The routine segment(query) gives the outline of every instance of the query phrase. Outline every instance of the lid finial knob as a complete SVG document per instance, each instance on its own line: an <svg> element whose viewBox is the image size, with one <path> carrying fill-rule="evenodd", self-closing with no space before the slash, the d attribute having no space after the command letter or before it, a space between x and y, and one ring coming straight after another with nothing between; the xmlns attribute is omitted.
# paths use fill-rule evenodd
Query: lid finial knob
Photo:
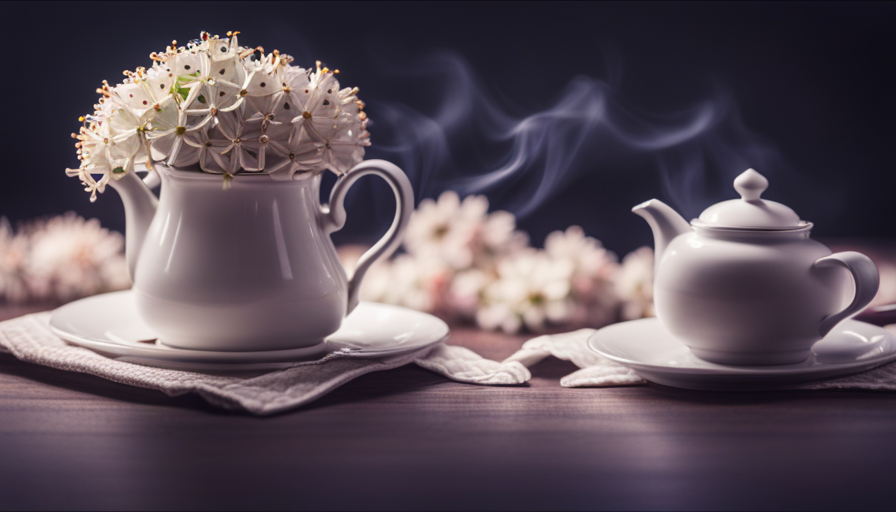
<svg viewBox="0 0 896 512"><path fill-rule="evenodd" d="M768 180L754 169L750 168L738 176L734 181L734 186L737 191L745 201L754 202L761 201L760 196L768 188Z"/></svg>

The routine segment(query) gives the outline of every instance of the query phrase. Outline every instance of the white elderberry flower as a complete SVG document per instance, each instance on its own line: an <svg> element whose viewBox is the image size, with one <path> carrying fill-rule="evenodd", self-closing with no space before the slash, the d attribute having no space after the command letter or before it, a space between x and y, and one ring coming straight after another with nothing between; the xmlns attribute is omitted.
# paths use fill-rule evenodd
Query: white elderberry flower
<svg viewBox="0 0 896 512"><path fill-rule="evenodd" d="M460 269L475 267L486 269L493 267L498 257L518 251L527 246L528 238L524 233L515 230L515 219L511 213L500 211L488 213L488 200L483 196L468 195L462 202L454 191L446 191L439 196L438 200L424 199L411 217L405 237L405 246L409 253L420 256L437 257L453 268Z"/></svg>
<svg viewBox="0 0 896 512"><path fill-rule="evenodd" d="M457 313L464 317L471 318L475 318L477 312L482 305L483 295L485 288L494 280L494 276L489 272L484 271L478 268L474 268L458 272L454 277L451 283L449 292L450 296L450 305Z"/></svg>
<svg viewBox="0 0 896 512"><path fill-rule="evenodd" d="M86 220L70 212L64 216L54 217L44 222L40 222L28 229L30 248L26 275L27 285L34 297L62 301L130 286L123 253L124 241L121 234L102 228L96 219Z"/></svg>
<svg viewBox="0 0 896 512"><path fill-rule="evenodd" d="M110 141L106 149L108 162L112 172L112 177L116 179L133 170L140 157L145 157L145 146L141 139L140 134L145 124L127 108L121 108L108 117L108 127L110 136Z"/></svg>
<svg viewBox="0 0 896 512"><path fill-rule="evenodd" d="M619 302L614 287L614 280L619 268L616 255L604 248L598 239L586 236L580 226L571 226L565 231L556 231L549 234L545 241L545 251L555 260L567 260L572 264L573 270L571 285L576 307L572 322L577 326L600 327L615 321Z"/></svg>
<svg viewBox="0 0 896 512"><path fill-rule="evenodd" d="M234 61L239 57L240 49L237 36L239 32L235 33L228 33L228 38L220 38L216 35L212 36L205 32L201 34L201 40L207 44L207 48L210 57L214 63L225 63Z"/></svg>
<svg viewBox="0 0 896 512"><path fill-rule="evenodd" d="M316 71L308 75L308 85L297 93L298 97L303 97L301 113L295 116L292 121L294 125L307 131L311 137L317 139L318 131L323 127L329 127L338 119L340 101L338 97L339 85L334 73L330 72L327 68L320 68L321 64L318 60Z"/></svg>
<svg viewBox="0 0 896 512"><path fill-rule="evenodd" d="M270 174L274 179L291 179L296 172L313 169L321 163L321 144L310 139L305 131L296 129L290 125L280 125L286 127L291 133L285 144L279 142L280 138L271 138L270 143L270 150L279 157L279 162L266 168L266 172Z"/></svg>
<svg viewBox="0 0 896 512"><path fill-rule="evenodd" d="M304 130L309 131L310 139L320 144L321 162L324 167L339 175L343 174L348 171L363 159L364 147L367 143L367 139L358 135L364 129L360 124L352 122L333 121L328 124L318 124L314 129L307 125Z"/></svg>
<svg viewBox="0 0 896 512"><path fill-rule="evenodd" d="M585 235L581 227L574 225L563 231L554 231L547 236L544 245L547 252L554 258L564 258L570 260L574 265L576 274L596 277L609 280L613 277L617 267L615 254L605 249L597 239Z"/></svg>
<svg viewBox="0 0 896 512"><path fill-rule="evenodd" d="M222 152L229 155L229 166L227 170L231 174L235 174L241 169L248 171L259 171L264 161L259 161L257 153L252 152L251 148L247 146L246 142L254 137L260 136L259 126L250 125L235 113L223 113L218 116L219 123L218 128L219 132L229 143Z"/></svg>
<svg viewBox="0 0 896 512"><path fill-rule="evenodd" d="M230 142L222 138L213 138L209 136L209 131L213 129L207 124L198 130L186 133L184 136L184 143L193 147L198 153L196 157L202 171L215 174L223 174L229 171L229 158L222 155Z"/></svg>
<svg viewBox="0 0 896 512"><path fill-rule="evenodd" d="M182 94L178 89L186 88L192 90L193 87L198 87L207 81L211 73L211 61L207 50L203 51L198 47L191 47L184 51L172 54L166 63L166 67L170 77L175 79L175 93Z"/></svg>
<svg viewBox="0 0 896 512"><path fill-rule="evenodd" d="M95 201L97 192L102 193L110 178L111 169L109 159L108 149L111 142L111 134L109 130L109 124L101 124L91 120L81 127L79 134L72 136L80 141L76 145L81 165L77 170L69 169L65 172L70 176L78 176L85 186L85 190L91 193L90 201ZM93 174L102 175L101 179L97 181L93 178ZM82 121L88 121L82 117Z"/></svg>
<svg viewBox="0 0 896 512"><path fill-rule="evenodd" d="M526 246L528 240L524 233L516 230L516 223L514 215L506 211L499 211L491 212L483 221L480 230L480 237L483 247L491 253L498 254L507 251L508 248L518 249Z"/></svg>
<svg viewBox="0 0 896 512"><path fill-rule="evenodd" d="M616 292L622 301L621 316L623 320L630 320L647 317L654 316L653 292L654 256L653 250L649 247L641 247L626 256L623 260L621 269L616 278L615 286Z"/></svg>
<svg viewBox="0 0 896 512"><path fill-rule="evenodd" d="M290 66L284 70L283 81L281 84L281 91L285 93L282 98L283 102L280 107L288 116L291 122L305 111L305 107L309 102L312 90L310 78L310 71L299 67L294 67ZM298 123L304 123L304 116L303 120Z"/></svg>
<svg viewBox="0 0 896 512"><path fill-rule="evenodd" d="M150 95L147 88L144 84L143 80L136 81L120 84L114 88L109 90L110 100L103 104L113 105L119 108L126 109L130 112L137 118L143 121L150 117L154 114L154 107L157 101L154 95ZM110 118L115 115L110 113Z"/></svg>
<svg viewBox="0 0 896 512"><path fill-rule="evenodd" d="M12 303L20 303L29 300L29 292L26 279L26 274L29 250L29 241L27 236L21 234L15 235L6 217L0 217L0 298Z"/></svg>
<svg viewBox="0 0 896 512"><path fill-rule="evenodd" d="M471 196L466 199L463 207L457 194L452 191L446 191L436 200L427 198L421 201L410 219L404 240L404 245L410 254L419 257L439 257L455 268L466 268L471 265L473 259L466 240L471 234L469 227L472 223L481 222L487 210L487 202L484 208L480 207L481 203Z"/></svg>
<svg viewBox="0 0 896 512"><path fill-rule="evenodd" d="M523 326L534 332L542 331L550 324L563 324L572 318L574 304L571 294L571 281L574 269L572 262L567 259L553 259L544 251L529 249L507 257L499 261L497 268L497 279L485 287L483 294L483 307L477 312L476 319L478 324L485 329L501 329L509 333L515 332Z"/></svg>
<svg viewBox="0 0 896 512"><path fill-rule="evenodd" d="M151 145L151 155L154 160L164 161L170 166L188 166L198 162L198 153L189 146L184 147L184 154L180 155L183 145L184 136L188 131L195 131L197 128L187 129L187 112L178 108L174 97L169 97L160 104L156 114L151 121L151 128L147 135Z"/></svg>
<svg viewBox="0 0 896 512"><path fill-rule="evenodd" d="M365 276L360 293L361 299L397 305L436 314L443 314L448 311L445 302L447 289L450 284L451 270L436 260L415 258L406 254L402 254L390 261L380 262L372 265Z"/></svg>
<svg viewBox="0 0 896 512"><path fill-rule="evenodd" d="M159 112L162 105L169 99L174 99L174 88L177 78L167 67L158 66L154 66L145 72L143 78L138 83L142 88L149 99L148 113L154 116L153 111Z"/></svg>

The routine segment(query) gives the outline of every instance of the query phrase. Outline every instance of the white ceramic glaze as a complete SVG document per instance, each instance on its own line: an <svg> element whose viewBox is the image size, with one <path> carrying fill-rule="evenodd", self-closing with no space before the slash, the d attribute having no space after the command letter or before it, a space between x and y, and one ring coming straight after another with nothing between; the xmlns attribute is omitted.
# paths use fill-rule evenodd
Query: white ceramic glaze
<svg viewBox="0 0 896 512"><path fill-rule="evenodd" d="M839 324L826 336L812 347L809 357L798 363L786 365L758 366L731 366L715 364L696 357L685 344L666 330L658 319L651 318L611 325L595 332L588 340L589 347L600 355L630 368L647 380L665 385L691 389L722 390L787 388L799 383L853 374L896 360L896 337L885 329L855 320L847 320Z"/></svg>
<svg viewBox="0 0 896 512"><path fill-rule="evenodd" d="M55 310L50 318L50 327L53 332L70 343L88 348L117 359L147 365L188 370L226 370L245 371L288 367L298 361L318 359L337 350L353 357L374 358L393 356L421 349L444 340L448 337L449 328L443 321L429 314L389 305L363 302L344 319L340 328L321 343L308 347L266 351L213 351L176 348L176 341L162 338L146 324L138 313L135 294L131 290L94 296L70 303Z"/></svg>
<svg viewBox="0 0 896 512"><path fill-rule="evenodd" d="M768 229L792 229L807 226L800 219L799 215L787 206L773 201L761 199L761 195L768 187L768 180L759 173L752 169L748 169L734 180L734 188L742 198L720 202L705 209L693 224L705 227L729 228Z"/></svg>
<svg viewBox="0 0 896 512"><path fill-rule="evenodd" d="M879 284L878 270L870 259L856 252L831 253L830 249L810 238L811 223L803 221L786 206L760 199L760 195L767 185L765 178L749 169L735 181L742 198L714 205L689 224L669 207L655 199L634 207L633 211L647 220L654 233L656 252L654 297L657 314L669 332L687 344L695 355L714 363L751 365L798 363L810 356L810 347L842 321L861 311L875 297Z"/></svg>
<svg viewBox="0 0 896 512"><path fill-rule="evenodd" d="M173 346L187 349L225 351L259 351L291 349L316 345L339 328L343 318L357 306L359 284L371 262L397 249L413 207L413 192L404 172L389 162L377 160L363 162L339 178L331 193L329 207L319 203L320 175L299 175L294 181L276 181L267 175L236 175L229 190L222 190L222 176L178 170L164 166L157 167L162 183L159 201L133 173L111 184L123 198L127 217L126 250L137 310L145 323ZM346 219L343 203L347 190L358 178L372 173L385 179L394 190L397 206L394 222L384 237L362 257L352 278L347 279L329 235L343 226Z"/></svg>

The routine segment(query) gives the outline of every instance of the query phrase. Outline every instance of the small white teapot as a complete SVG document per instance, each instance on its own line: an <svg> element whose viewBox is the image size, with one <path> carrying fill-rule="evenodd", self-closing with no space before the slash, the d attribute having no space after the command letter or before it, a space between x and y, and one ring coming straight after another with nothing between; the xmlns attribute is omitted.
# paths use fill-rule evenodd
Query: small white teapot
<svg viewBox="0 0 896 512"><path fill-rule="evenodd" d="M852 251L832 254L829 248L809 238L812 223L803 221L787 206L760 198L769 181L750 168L735 179L734 186L742 198L714 204L689 224L666 204L654 199L634 207L633 211L647 220L653 230L656 252L654 296L657 315L668 331L685 343L697 357L715 363L734 365L767 365L799 363L810 355L812 346L840 322L857 313L869 304L879 289L878 269L867 256Z"/></svg>
<svg viewBox="0 0 896 512"><path fill-rule="evenodd" d="M139 315L168 345L196 350L251 351L287 349L315 345L339 328L344 317L357 306L360 281L375 259L386 256L397 249L413 209L413 191L405 174L396 166L383 160L363 161L338 179L331 193L329 206L319 204L320 174L298 174L293 181L276 181L267 174L234 176L230 189L222 190L221 176L156 165L163 184L159 201L134 172L110 183L123 198L126 216L126 256ZM390 229L378 243L362 256L351 279L347 278L329 235L343 227L346 217L343 202L348 189L360 176L375 174L387 180L396 197L396 214Z"/></svg>

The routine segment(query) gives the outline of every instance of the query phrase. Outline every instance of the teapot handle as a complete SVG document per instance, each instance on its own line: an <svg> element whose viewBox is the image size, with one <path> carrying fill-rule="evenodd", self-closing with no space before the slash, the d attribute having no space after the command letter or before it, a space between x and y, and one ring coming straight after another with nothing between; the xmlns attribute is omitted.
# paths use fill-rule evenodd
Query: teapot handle
<svg viewBox="0 0 896 512"><path fill-rule="evenodd" d="M852 275L855 285L855 295L852 301L844 310L828 316L823 319L819 327L819 334L823 337L829 333L838 323L856 314L866 307L874 298L878 291L880 279L878 269L871 259L863 254L852 251L846 251L837 253L821 258L814 263L815 267L822 268L834 266L840 266L846 268Z"/></svg>
<svg viewBox="0 0 896 512"><path fill-rule="evenodd" d="M159 171L154 168L149 170L142 180L147 187L151 189L155 188L161 184L161 179Z"/></svg>
<svg viewBox="0 0 896 512"><path fill-rule="evenodd" d="M344 199L351 186L360 178L370 174L379 176L385 180L393 190L396 201L396 212L391 226L384 236L372 247L362 255L348 284L348 299L346 315L358 305L360 285L366 272L376 259L390 256L398 247L408 224L414 205L414 196L412 187L406 175L399 167L385 160L368 160L360 163L340 177L332 189L329 204L322 207L321 228L326 236L343 228L346 220L346 213L344 207Z"/></svg>

